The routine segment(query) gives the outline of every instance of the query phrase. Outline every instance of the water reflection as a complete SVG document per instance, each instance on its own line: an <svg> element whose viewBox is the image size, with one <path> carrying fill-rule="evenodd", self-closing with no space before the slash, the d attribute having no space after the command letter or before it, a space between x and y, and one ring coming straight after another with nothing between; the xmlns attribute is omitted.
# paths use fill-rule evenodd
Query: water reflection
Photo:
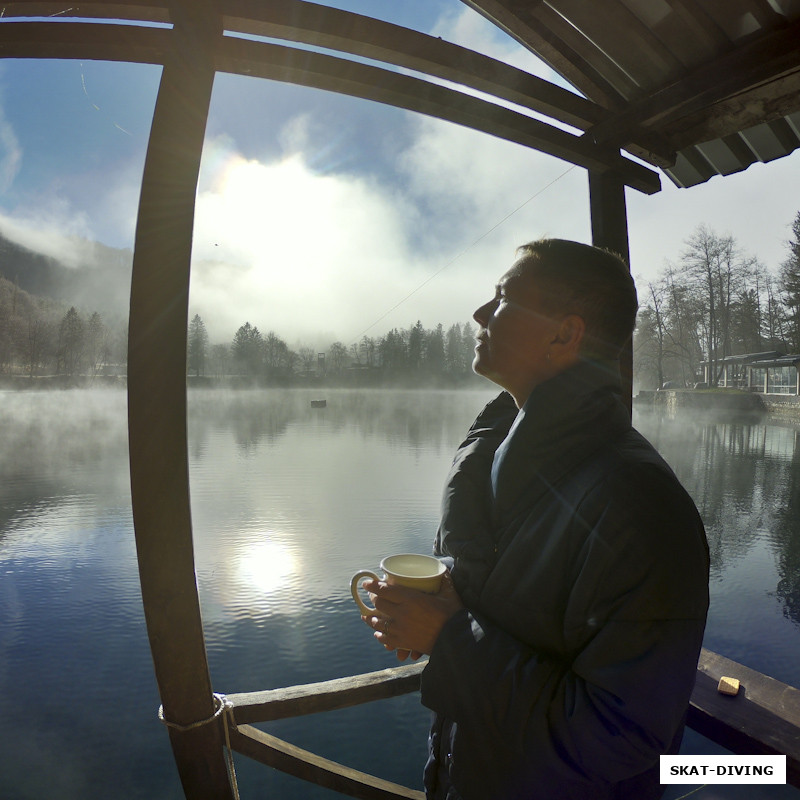
<svg viewBox="0 0 800 800"><path fill-rule="evenodd" d="M291 576L298 571L296 560L290 548L276 540L273 532L265 532L259 535L264 539L248 546L239 558L238 571L242 584L256 594L263 595L277 592L286 586Z"/></svg>
<svg viewBox="0 0 800 800"><path fill-rule="evenodd" d="M778 524L770 531L778 553L777 568L780 577L776 590L776 595L783 604L784 615L800 625L800 533L798 533L798 521L800 517L800 476L796 470L791 470L787 484L784 503L777 516ZM797 443L797 431L795 431L795 446Z"/></svg>
<svg viewBox="0 0 800 800"><path fill-rule="evenodd" d="M706 525L711 554L712 598L707 645L755 668L797 685L800 680L800 642L797 629L800 624L800 499L797 468L799 425L770 419L742 420L683 414L672 417L650 413L636 413L635 423L663 454L695 500ZM749 646L741 644L741 629L746 629ZM792 629L780 624L781 618L796 626Z"/></svg>
<svg viewBox="0 0 800 800"><path fill-rule="evenodd" d="M305 436L314 436L315 431L334 432L356 429L362 437L377 437L386 441L397 441L414 449L438 449L459 440L464 431L462 423L473 418L480 408L496 392L488 390L455 392L384 390L329 390L325 392L326 408L313 408L310 401L319 397L319 392L308 390L278 390L194 391L189 394L189 423L192 434L192 455L201 459L209 435L214 430L229 429L241 453L245 455L257 452L260 446L273 444L293 427L302 428Z"/></svg>
<svg viewBox="0 0 800 800"><path fill-rule="evenodd" d="M494 392L329 392L327 409L311 408L314 393L301 391L189 392L189 457L196 564L211 672L216 691L235 692L317 681L387 667L394 663L363 627L349 593L349 576L358 568L375 567L390 550L428 551L438 519L440 491L453 451L477 411ZM125 799L175 797L181 793L164 732L156 721L157 695L142 614L130 507L124 393L98 391L0 396L0 697L13 698L27 713L0 715L0 773L8 796L77 798L106 796L110 785ZM800 687L800 478L796 469L799 426L773 422L664 417L636 412L635 424L659 447L696 500L707 525L713 553L712 605L705 645L754 668ZM321 723L303 718L282 722L273 733L369 772L378 762L383 778L418 785L427 715L414 696L392 700L391 725L374 726L375 708L350 709ZM330 794L245 762L239 782L245 796L329 798ZM126 735L124 748L107 736L109 716Z"/></svg>

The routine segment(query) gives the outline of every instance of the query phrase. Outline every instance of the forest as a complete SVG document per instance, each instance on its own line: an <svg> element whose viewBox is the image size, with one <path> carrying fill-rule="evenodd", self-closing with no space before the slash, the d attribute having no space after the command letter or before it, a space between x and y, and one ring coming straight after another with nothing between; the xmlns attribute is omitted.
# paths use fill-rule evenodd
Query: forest
<svg viewBox="0 0 800 800"><path fill-rule="evenodd" d="M635 384L641 389L655 389L670 381L689 387L702 380L704 361L711 364L712 383L717 371L714 366L727 356L772 351L800 355L800 211L790 226L785 259L774 271L767 268L755 255L744 252L732 234L721 234L700 224L686 239L676 261L668 261L654 279L637 281L640 308L633 343ZM291 386L314 383L342 385L423 385L456 386L470 380L476 327L472 322L427 328L420 322L347 344L335 340L322 351L305 345L290 347L280 333L243 321L230 342L213 342L200 315L194 313L188 326L187 375L197 382ZM87 310L20 289L14 281L0 277L0 375L36 377L53 375L90 380L99 376L124 376L126 370L127 320L119 316L109 318L97 310Z"/></svg>
<svg viewBox="0 0 800 800"><path fill-rule="evenodd" d="M709 362L712 386L719 375L719 363L727 356L776 351L782 354L800 354L800 215L798 211L792 223L786 245L786 258L774 272L767 269L755 255L745 253L731 234L722 235L701 225L686 240L676 263L668 262L656 279L638 283L639 311L634 339L634 382L643 389L659 388L671 380L683 386L692 386L703 379L702 363Z"/></svg>

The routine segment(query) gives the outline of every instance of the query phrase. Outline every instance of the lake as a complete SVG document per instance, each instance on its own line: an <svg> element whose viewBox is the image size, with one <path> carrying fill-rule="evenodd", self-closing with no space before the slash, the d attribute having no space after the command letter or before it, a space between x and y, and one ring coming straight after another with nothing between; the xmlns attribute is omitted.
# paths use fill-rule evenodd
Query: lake
<svg viewBox="0 0 800 800"><path fill-rule="evenodd" d="M373 567L390 551L428 552L437 523L441 485L455 449L474 416L494 391L327 391L327 408L311 408L312 394L302 390L192 391L189 396L189 454L196 565L210 668L215 691L229 693L318 681L392 666L396 661L370 638L349 595L349 578L358 568ZM164 728L157 721L158 698L141 607L128 485L126 397L114 389L0 394L0 740L0 799L11 800L110 798L158 800L183 797ZM636 409L634 422L656 445L692 494L706 523L712 555L712 601L705 646L795 686L800 686L800 426L768 419L669 417ZM419 787L428 716L414 695L354 709L268 725L265 729L300 746L400 783ZM328 799L339 797L237 757L237 774L242 797ZM800 798L800 792L789 787L719 786L699 789L692 798ZM688 733L685 752L719 752L708 742ZM678 798L698 787L671 787L668 798Z"/></svg>

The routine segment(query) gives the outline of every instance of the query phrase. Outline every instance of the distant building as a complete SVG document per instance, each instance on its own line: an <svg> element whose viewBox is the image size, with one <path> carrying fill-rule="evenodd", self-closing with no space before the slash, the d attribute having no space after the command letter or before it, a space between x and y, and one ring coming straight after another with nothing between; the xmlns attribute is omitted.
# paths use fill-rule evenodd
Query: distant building
<svg viewBox="0 0 800 800"><path fill-rule="evenodd" d="M740 389L765 394L800 395L800 381L799 377L800 354L786 355L776 351L729 356L714 362L718 378L716 383L719 387ZM711 365L707 362L702 362L706 384L711 386L714 382L709 372Z"/></svg>

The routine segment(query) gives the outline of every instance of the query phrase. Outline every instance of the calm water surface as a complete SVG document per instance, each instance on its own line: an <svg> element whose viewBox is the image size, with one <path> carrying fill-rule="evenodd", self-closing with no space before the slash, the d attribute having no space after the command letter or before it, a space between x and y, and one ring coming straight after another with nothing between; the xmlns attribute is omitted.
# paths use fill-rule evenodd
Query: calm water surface
<svg viewBox="0 0 800 800"><path fill-rule="evenodd" d="M236 692L322 680L394 665L393 658L372 641L349 596L349 577L357 568L375 566L385 553L404 550L427 552L437 523L440 488L455 447L477 411L493 394L492 390L456 392L329 392L327 409L312 409L306 392L190 393L190 470L198 581L214 690ZM130 507L124 394L110 391L0 395L0 742L0 799L182 798L165 732L156 719L158 700L141 608ZM800 687L800 477L796 426L769 422L665 417L636 411L635 424L659 447L697 502L707 526L712 553L712 603L705 646ZM413 696L354 709L270 725L266 729L298 745L397 782L418 787L428 715ZM236 757L242 798L331 798L338 797ZM692 798L799 798L800 793L787 787L704 787ZM710 744L690 734L686 752L716 752ZM696 787L671 789L672 799Z"/></svg>

